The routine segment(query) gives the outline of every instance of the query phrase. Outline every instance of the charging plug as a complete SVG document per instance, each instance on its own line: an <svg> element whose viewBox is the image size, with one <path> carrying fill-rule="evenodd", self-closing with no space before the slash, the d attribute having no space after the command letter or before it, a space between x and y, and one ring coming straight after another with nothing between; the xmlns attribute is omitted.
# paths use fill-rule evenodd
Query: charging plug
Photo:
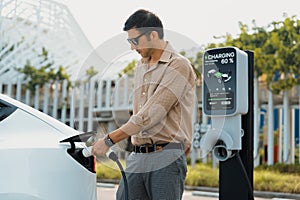
<svg viewBox="0 0 300 200"><path fill-rule="evenodd" d="M116 154L110 149L109 149L106 154L107 157L112 160L116 162L117 160L118 162L118 158ZM83 149L82 152L82 153L84 157L88 157L92 156L92 146L90 146L88 147Z"/></svg>

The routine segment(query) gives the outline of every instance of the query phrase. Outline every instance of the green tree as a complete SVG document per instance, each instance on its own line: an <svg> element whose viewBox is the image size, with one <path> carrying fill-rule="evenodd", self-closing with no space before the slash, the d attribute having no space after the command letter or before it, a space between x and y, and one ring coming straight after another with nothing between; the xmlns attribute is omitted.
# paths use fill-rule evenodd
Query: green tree
<svg viewBox="0 0 300 200"><path fill-rule="evenodd" d="M255 57L255 71L258 77L259 76L263 74L266 65L264 52L262 51L262 47L266 42L268 39L268 34L267 30L263 27L257 27L254 20L253 21L253 26L252 30L249 30L249 27L245 24L241 22L239 22L240 34L235 38L231 35L229 33L225 36L223 36L225 40L223 43L217 44L209 44L207 48L212 48L229 46L233 46L238 48L242 50L250 50L254 51Z"/></svg>
<svg viewBox="0 0 300 200"><path fill-rule="evenodd" d="M133 75L135 67L137 63L137 60L135 60L131 61L119 74L118 73L119 77L121 77L126 74L127 75Z"/></svg>
<svg viewBox="0 0 300 200"><path fill-rule="evenodd" d="M270 88L273 92L277 94L281 91L290 89L294 86L300 83L299 74L300 76L300 21L295 16L291 17L286 17L283 22L273 23L273 29L271 32L269 39L264 47L265 52L270 51L266 54L270 56L269 61L271 66L269 66L269 70L267 74L267 82Z"/></svg>
<svg viewBox="0 0 300 200"><path fill-rule="evenodd" d="M46 83L52 83L57 80L68 80L68 86L70 86L69 76L66 72L64 67L62 66L58 66L60 67L56 70L53 66L54 62L49 62L39 68L36 67L31 64L29 59L23 68L16 68L17 71L24 74L25 75L24 79L25 81L26 79L27 83L26 85L29 90L34 93L35 91L36 86L42 86ZM43 63L48 60L48 51L43 47L40 55L37 56L42 57L42 59L41 63Z"/></svg>
<svg viewBox="0 0 300 200"><path fill-rule="evenodd" d="M86 74L88 78L87 79L88 81L99 72L94 68L96 67L92 66L90 68L86 70Z"/></svg>
<svg viewBox="0 0 300 200"><path fill-rule="evenodd" d="M300 83L299 75L300 75L300 22L295 16L291 17L287 17L282 21L277 22L275 21L270 24L268 28L256 26L255 21L253 21L253 26L252 30L249 30L248 26L240 22L239 24L240 28L240 33L238 37L234 38L229 34L223 37L225 38L225 42L218 44L212 44L208 45L208 48L227 46L234 46L242 50L253 50L255 55L255 71L257 76L266 75L266 80L268 87L272 92L277 94L281 91L292 88L295 85Z"/></svg>

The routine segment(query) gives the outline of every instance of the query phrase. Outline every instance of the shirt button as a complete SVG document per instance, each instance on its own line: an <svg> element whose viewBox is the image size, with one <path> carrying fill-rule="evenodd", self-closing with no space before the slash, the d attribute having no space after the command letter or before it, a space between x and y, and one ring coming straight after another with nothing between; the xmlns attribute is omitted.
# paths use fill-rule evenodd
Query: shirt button
<svg viewBox="0 0 300 200"><path fill-rule="evenodd" d="M147 79L145 77L144 82L147 82Z"/></svg>
<svg viewBox="0 0 300 200"><path fill-rule="evenodd" d="M146 93L144 92L142 92L143 97Z"/></svg>
<svg viewBox="0 0 300 200"><path fill-rule="evenodd" d="M144 131L142 133L143 136L146 136L148 133Z"/></svg>
<svg viewBox="0 0 300 200"><path fill-rule="evenodd" d="M143 107L141 106L143 105L139 105L139 108Z"/></svg>

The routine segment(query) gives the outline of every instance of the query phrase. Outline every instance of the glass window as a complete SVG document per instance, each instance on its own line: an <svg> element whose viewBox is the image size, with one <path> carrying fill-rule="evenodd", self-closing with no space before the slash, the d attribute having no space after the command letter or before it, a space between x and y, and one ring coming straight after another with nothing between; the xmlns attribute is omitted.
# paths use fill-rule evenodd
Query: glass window
<svg viewBox="0 0 300 200"><path fill-rule="evenodd" d="M13 113L16 109L16 107L1 100L0 101L0 122Z"/></svg>

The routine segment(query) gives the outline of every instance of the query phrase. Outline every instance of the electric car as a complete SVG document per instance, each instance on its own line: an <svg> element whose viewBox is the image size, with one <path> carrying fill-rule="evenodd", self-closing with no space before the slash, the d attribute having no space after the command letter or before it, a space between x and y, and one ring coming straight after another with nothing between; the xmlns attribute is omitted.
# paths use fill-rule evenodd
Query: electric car
<svg viewBox="0 0 300 200"><path fill-rule="evenodd" d="M90 137L92 133L83 134L51 117L33 108L0 93L0 178L0 199L7 200L65 200L69 199L76 200L97 200L96 186L95 159L93 156L87 158L82 155L82 151L85 147L85 141Z"/></svg>

